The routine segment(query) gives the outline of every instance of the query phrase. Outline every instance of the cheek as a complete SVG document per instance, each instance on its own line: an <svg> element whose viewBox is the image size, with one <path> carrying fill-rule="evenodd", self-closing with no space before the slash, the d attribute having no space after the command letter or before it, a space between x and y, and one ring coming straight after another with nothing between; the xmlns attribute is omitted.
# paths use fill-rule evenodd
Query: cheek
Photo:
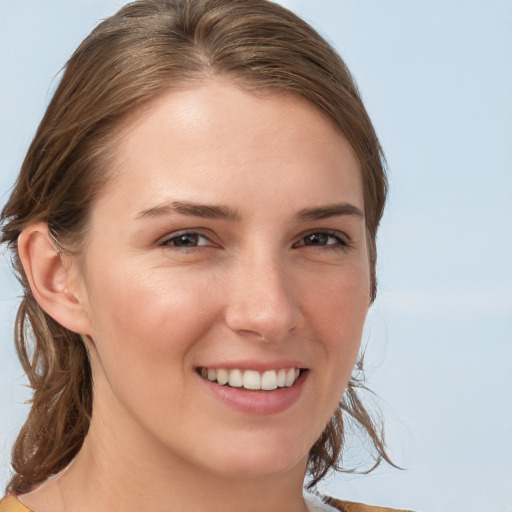
<svg viewBox="0 0 512 512"><path fill-rule="evenodd" d="M369 279L365 267L355 267L352 271L340 273L324 280L321 286L313 295L310 291L307 307L308 320L313 329L312 335L320 342L316 344L316 350L321 351L326 364L325 376L335 393L341 397L356 360L360 345L363 328L369 305Z"/></svg>
<svg viewBox="0 0 512 512"><path fill-rule="evenodd" d="M304 289L301 293L304 297L308 297L307 304L307 309L316 327L329 333L328 339L334 343L353 339L355 333L361 332L370 301L369 275L365 266L355 265L337 272L335 271L319 280L314 288L310 283L304 283Z"/></svg>
<svg viewBox="0 0 512 512"><path fill-rule="evenodd" d="M108 400L108 409L114 404L122 404L122 410L128 410L144 424L142 417L157 418L168 426L174 421L172 411L177 409L187 411L191 405L183 398L190 382L190 372L194 355L201 346L217 315L217 303L209 290L204 287L204 275L192 275L188 272L172 272L168 269L138 272L116 269L115 273L97 277L91 287L95 301L91 304L94 330L92 334L95 355L91 357L98 401ZM174 404L172 408L162 411L162 403Z"/></svg>
<svg viewBox="0 0 512 512"><path fill-rule="evenodd" d="M181 364L190 347L208 330L216 315L217 304L209 289L205 289L205 280L199 275L187 272L172 272L167 269L162 271L133 272L120 270L105 276L97 275L90 287L92 291L90 304L92 332L92 336L104 365L114 359L117 367L122 359L124 364L132 366L132 372L143 374L151 371L150 367L140 363L146 361L156 368Z"/></svg>

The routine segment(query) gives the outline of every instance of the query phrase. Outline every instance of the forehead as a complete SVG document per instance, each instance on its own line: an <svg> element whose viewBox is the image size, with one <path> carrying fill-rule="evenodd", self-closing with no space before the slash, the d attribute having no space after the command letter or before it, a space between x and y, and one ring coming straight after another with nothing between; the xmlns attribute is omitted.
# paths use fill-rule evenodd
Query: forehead
<svg viewBox="0 0 512 512"><path fill-rule="evenodd" d="M212 82L193 87L172 91L160 97L142 111L135 115L121 127L114 158L116 171L110 187L125 188L131 202L145 203L171 192L185 199L197 198L212 203L221 199L242 197L250 191L261 200L274 201L277 197L290 200L306 193L309 201L340 202L346 194L363 209L361 166L352 148L327 115L298 95L272 92L254 94L223 82Z"/></svg>

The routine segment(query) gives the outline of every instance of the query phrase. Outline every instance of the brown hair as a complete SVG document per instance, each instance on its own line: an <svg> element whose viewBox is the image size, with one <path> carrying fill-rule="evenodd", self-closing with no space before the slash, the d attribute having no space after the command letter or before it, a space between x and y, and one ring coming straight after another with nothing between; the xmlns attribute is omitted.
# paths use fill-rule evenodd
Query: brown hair
<svg viewBox="0 0 512 512"><path fill-rule="evenodd" d="M325 112L346 137L360 159L364 188L365 218L371 265L371 300L375 298L376 231L382 215L386 193L386 182L381 148L350 73L339 56L314 29L291 12L267 0L139 0L124 7L116 14L101 23L81 44L67 63L64 74L26 155L14 190L2 213L2 241L12 246L14 266L24 290L16 321L15 337L18 354L33 391L31 410L14 446L12 464L15 473L7 489L20 494L64 468L79 451L88 430L93 398L90 364L81 336L64 328L43 311L32 294L17 253L17 237L26 226L39 221L47 222L51 234L63 250L79 253L92 202L108 178L108 160L119 126L127 116L174 87L202 81L211 76L221 76L246 89L296 93ZM375 448L374 467L383 459L389 461L381 432L357 395L364 384L353 376L338 409L322 435L310 451L308 469L314 486L331 468L339 469L347 418L363 427Z"/></svg>

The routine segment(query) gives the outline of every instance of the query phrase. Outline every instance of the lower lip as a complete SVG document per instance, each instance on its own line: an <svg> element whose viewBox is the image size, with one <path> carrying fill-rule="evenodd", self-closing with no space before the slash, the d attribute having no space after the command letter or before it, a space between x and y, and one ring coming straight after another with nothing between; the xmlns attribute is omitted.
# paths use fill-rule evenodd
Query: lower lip
<svg viewBox="0 0 512 512"><path fill-rule="evenodd" d="M292 386L280 388L270 391L254 391L243 388L235 388L224 385L220 385L198 376L209 392L213 394L216 398L230 407L238 411L249 414L260 415L267 415L276 414L284 411L297 402L301 395L309 371L303 371L297 380Z"/></svg>

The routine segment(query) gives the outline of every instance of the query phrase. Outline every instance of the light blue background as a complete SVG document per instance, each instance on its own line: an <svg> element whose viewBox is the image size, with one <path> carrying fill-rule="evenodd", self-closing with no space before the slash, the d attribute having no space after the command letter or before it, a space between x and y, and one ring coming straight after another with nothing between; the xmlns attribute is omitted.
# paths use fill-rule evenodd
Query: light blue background
<svg viewBox="0 0 512 512"><path fill-rule="evenodd" d="M384 505L408 507L423 512L512 512L512 0L282 0L283 4L305 17L336 46L355 75L389 161L391 190L388 208L379 237L379 297L369 316L366 335L369 384L382 399L391 453L404 472L385 467L368 476L340 475L328 481L327 490L338 497ZM74 49L100 19L112 13L125 2L113 0L0 0L0 204L4 204L25 152L55 85L54 76ZM19 290L8 269L8 255L0 257L0 486L7 482L9 448L23 419L28 394L13 350L11 333Z"/></svg>

